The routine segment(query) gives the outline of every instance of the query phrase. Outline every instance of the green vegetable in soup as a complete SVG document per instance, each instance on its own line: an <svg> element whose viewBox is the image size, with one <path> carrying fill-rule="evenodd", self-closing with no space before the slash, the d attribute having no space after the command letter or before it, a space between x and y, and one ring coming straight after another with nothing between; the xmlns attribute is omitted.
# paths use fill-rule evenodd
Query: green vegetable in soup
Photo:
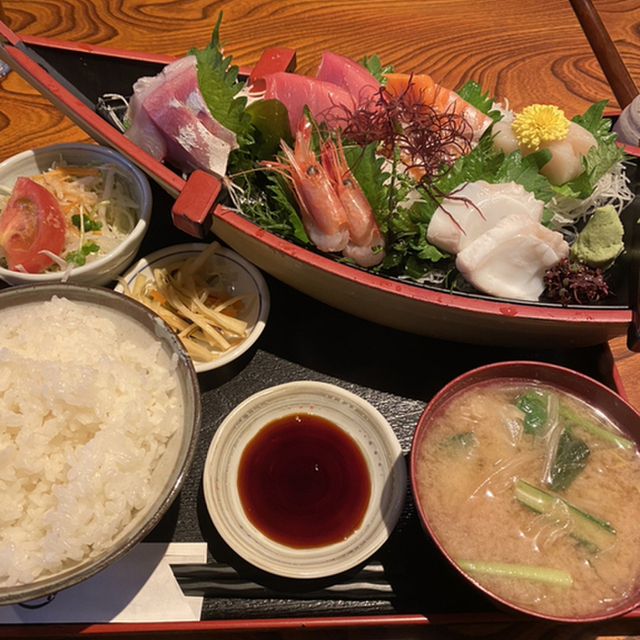
<svg viewBox="0 0 640 640"><path fill-rule="evenodd" d="M564 419L573 423L585 429L597 437L610 442L628 450L632 450L636 447L633 442L619 435L605 429L581 417L566 407L560 407L560 416Z"/></svg>
<svg viewBox="0 0 640 640"><path fill-rule="evenodd" d="M535 487L520 479L516 482L515 493L517 500L537 513L544 514L558 522L563 522L568 518L572 523L571 535L577 539L592 546L597 550L604 549L611 546L615 541L616 532L608 523L581 510L560 498Z"/></svg>
<svg viewBox="0 0 640 640"><path fill-rule="evenodd" d="M547 429L548 415L548 395L538 391L532 390L519 395L515 402L516 406L524 413L523 428L524 432L528 434L539 435L544 435Z"/></svg>
<svg viewBox="0 0 640 640"><path fill-rule="evenodd" d="M463 561L460 560L455 563L462 569L470 573L478 573L544 582L555 586L568 587L572 586L573 581L570 573L566 571L552 568L524 565L489 562Z"/></svg>
<svg viewBox="0 0 640 640"><path fill-rule="evenodd" d="M586 461L590 454L590 450L587 444L581 439L574 435L570 427L566 427L561 434L556 452L551 469L551 474L550 489L553 491L565 491L579 474L583 471L586 466Z"/></svg>
<svg viewBox="0 0 640 640"><path fill-rule="evenodd" d="M439 442L438 445L439 449L455 456L462 455L469 455L477 447L478 443L477 439L473 432L469 431L456 434Z"/></svg>

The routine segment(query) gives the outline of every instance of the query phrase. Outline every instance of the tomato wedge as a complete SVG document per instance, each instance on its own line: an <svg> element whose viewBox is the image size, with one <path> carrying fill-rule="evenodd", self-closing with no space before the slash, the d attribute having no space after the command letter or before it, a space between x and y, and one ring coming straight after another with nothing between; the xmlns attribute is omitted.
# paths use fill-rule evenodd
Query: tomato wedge
<svg viewBox="0 0 640 640"><path fill-rule="evenodd" d="M9 270L23 270L29 273L39 273L52 264L53 260L41 251L47 250L57 255L61 254L65 241L65 219L57 200L47 189L27 177L18 177L8 201L0 216L0 245L4 251Z"/></svg>

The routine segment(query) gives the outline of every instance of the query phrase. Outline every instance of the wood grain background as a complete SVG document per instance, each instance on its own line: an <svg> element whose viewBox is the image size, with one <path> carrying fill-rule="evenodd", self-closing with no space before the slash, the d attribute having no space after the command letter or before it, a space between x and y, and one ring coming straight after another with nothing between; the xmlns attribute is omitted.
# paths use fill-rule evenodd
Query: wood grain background
<svg viewBox="0 0 640 640"><path fill-rule="evenodd" d="M323 49L330 49L356 59L375 53L399 71L427 72L444 85L453 88L470 78L479 82L485 90L519 108L534 101L561 105L571 117L595 101L608 98L612 107L618 106L568 1L554 0L416 0L411 1L365 0L315 2L304 0L235 0L231 1L65 0L33 1L3 0L7 24L18 33L180 56L192 46L202 47L207 43L219 11L223 12L221 36L236 65L254 65L265 46L283 46L298 50L298 70L304 73L313 72ZM10 76L1 82L0 130L6 130L0 145L0 154L5 157L30 145L45 130L52 141L81 137L69 122L48 111L44 102L19 80ZM640 81L640 4L634 0L594 0L597 7L632 75Z"/></svg>

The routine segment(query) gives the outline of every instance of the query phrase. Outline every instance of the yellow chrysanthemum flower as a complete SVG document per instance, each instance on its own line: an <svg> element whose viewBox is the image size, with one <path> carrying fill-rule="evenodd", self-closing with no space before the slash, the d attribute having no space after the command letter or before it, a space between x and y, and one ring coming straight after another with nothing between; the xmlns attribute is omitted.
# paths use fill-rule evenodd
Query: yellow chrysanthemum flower
<svg viewBox="0 0 640 640"><path fill-rule="evenodd" d="M537 151L543 143L555 140L561 140L565 138L569 130L570 122L565 116L563 111L556 106L550 105L533 104L524 108L521 113L517 114L512 124L512 128L519 143Z"/></svg>

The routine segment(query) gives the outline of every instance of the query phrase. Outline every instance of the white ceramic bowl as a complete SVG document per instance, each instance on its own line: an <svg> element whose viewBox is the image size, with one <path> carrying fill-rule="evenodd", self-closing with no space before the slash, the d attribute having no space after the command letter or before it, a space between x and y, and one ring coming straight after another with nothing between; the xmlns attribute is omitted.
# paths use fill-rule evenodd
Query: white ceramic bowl
<svg viewBox="0 0 640 640"><path fill-rule="evenodd" d="M253 565L270 573L284 577L309 579L330 576L352 569L370 557L387 539L397 522L405 499L407 487L407 472L400 445L393 430L383 416L370 404L353 393L331 384L308 381L296 381L266 389L246 399L227 416L216 432L206 458L203 479L204 494L209 513L218 532L231 548ZM363 454L370 472L371 495L361 526L345 540L324 546L303 549L291 547L274 541L254 526L245 514L238 491L238 467L245 447L260 430L274 420L297 413L307 413L331 421L354 439Z"/></svg>
<svg viewBox="0 0 640 640"><path fill-rule="evenodd" d="M92 144L78 143L61 143L20 153L0 163L0 186L12 188L17 178L21 176L29 177L44 172L62 158L70 165L85 165L91 163L114 163L127 181L132 198L139 203L139 219L133 230L118 247L106 255L82 266L74 267L68 279L69 282L96 285L106 285L127 269L133 260L147 231L151 215L152 203L152 194L148 179L140 169L121 154L109 148ZM0 267L0 278L11 285L61 282L63 275L62 271L40 274L21 273Z"/></svg>
<svg viewBox="0 0 640 640"><path fill-rule="evenodd" d="M221 367L231 362L247 351L258 339L266 325L270 309L270 294L264 278L258 269L238 254L224 247L220 247L210 259L214 271L224 274L229 295L256 294L247 299L245 307L239 317L247 323L247 337L214 360L207 362L194 362L196 372L201 373ZM190 243L169 247L159 250L139 260L122 278L130 287L139 273L150 279L153 278L153 270L195 256L210 245L202 243ZM119 292L125 291L121 284L117 284L115 290Z"/></svg>
<svg viewBox="0 0 640 640"><path fill-rule="evenodd" d="M145 503L124 527L114 531L108 545L93 555L68 564L64 569L38 578L33 582L14 586L0 585L0 605L27 601L53 594L92 576L123 556L156 526L179 492L194 454L198 437L201 415L200 393L197 377L186 352L172 330L155 314L141 304L105 288L67 283L9 287L0 292L0 307L3 313L27 305L40 305L56 296L98 309L99 315L112 318L126 337L141 345L159 343L162 361L178 360L173 375L176 387L175 393L178 400L178 427L166 443L166 448L147 479L148 496ZM54 360L49 369L58 370L58 366ZM86 373L90 381L92 374L89 365ZM91 447L87 446L86 453L91 459ZM125 453L119 450L113 454L117 457ZM52 324L52 337L56 325Z"/></svg>

